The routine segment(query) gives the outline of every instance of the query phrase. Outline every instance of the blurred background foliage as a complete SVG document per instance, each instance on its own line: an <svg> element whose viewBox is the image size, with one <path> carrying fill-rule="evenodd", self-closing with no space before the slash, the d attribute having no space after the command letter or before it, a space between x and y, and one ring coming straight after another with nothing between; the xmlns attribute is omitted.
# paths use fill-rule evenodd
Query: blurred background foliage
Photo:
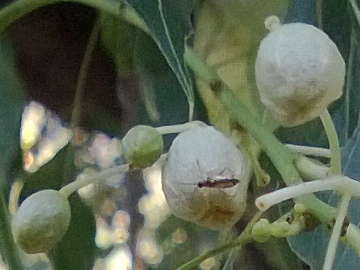
<svg viewBox="0 0 360 270"><path fill-rule="evenodd" d="M0 51L0 122L2 127L0 145L2 157L0 161L1 182L3 198L0 202L12 209L32 193L45 188L57 189L72 181L84 170L100 170L99 160L89 152L97 138L102 138L99 148L108 149L112 137L121 138L131 126L139 123L157 126L182 123L189 119L189 100L195 100L194 119L212 123L226 132L229 128L226 112L207 88L187 71L182 58L184 40L195 48L247 104L249 109L263 118L264 110L255 91L254 61L260 40L266 33L263 22L268 15L277 14L286 22L306 22L323 28L338 46L347 63L348 71L344 96L330 107L340 137L341 145L345 145L357 126L359 110L359 25L348 1L336 0L203 0L163 0L163 19L167 22L168 30L164 25L158 10L158 1L140 1L128 0L123 2L133 7L143 19L151 32L147 33L117 16L80 4L66 2L49 5L35 10L10 25L2 35ZM219 234L178 219L170 214L161 191L158 164L143 173L137 172L111 179L102 185L94 186L70 197L72 213L70 229L64 238L47 257L21 255L26 269L174 269L203 252L219 245ZM96 23L101 25L100 35L93 52L88 70L78 126L73 130L75 138L71 144L59 150L53 159L33 173L24 171L22 154L19 145L19 130L22 110L27 101L35 100L60 117L63 126L70 127L78 75L90 35ZM291 250L285 239L276 239L263 244L249 244L237 257L233 269L309 269ZM316 120L295 128L279 128L276 122L268 118L269 125L283 142L327 147L327 140L320 122ZM267 158L261 155L262 166L272 175L272 183L265 189L250 185L247 211L234 229L234 235L242 230L255 211L254 199L257 195L281 186L282 182ZM212 258L199 265L200 269L210 269L221 264L218 258ZM278 216L281 209L277 208L268 213L269 220ZM168 135L165 142L168 148L173 137ZM6 232L0 227L2 241ZM360 158L357 154L351 158L352 162ZM112 164L123 162L116 157ZM313 245L313 249L324 249L319 245ZM357 149L357 143L346 148ZM0 216L2 224L7 221L4 216ZM6 249L1 247L2 253L6 258ZM38 155L38 149L33 149L33 155ZM171 37L173 44L168 40L167 31ZM357 167L352 165L349 174ZM4 7L10 1L2 1Z"/></svg>

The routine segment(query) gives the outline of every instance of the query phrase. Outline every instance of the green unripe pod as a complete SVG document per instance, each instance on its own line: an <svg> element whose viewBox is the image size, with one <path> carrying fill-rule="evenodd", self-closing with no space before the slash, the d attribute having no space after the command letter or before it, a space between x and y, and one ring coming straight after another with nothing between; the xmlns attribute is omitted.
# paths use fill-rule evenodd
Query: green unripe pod
<svg viewBox="0 0 360 270"><path fill-rule="evenodd" d="M29 254L40 253L46 253L63 237L67 230L70 222L71 214L70 206L67 198L56 190L43 190L32 195L23 202L12 220L12 231L15 242L23 251Z"/></svg>
<svg viewBox="0 0 360 270"><path fill-rule="evenodd" d="M139 125L130 129L123 139L122 144L126 161L133 166L137 168L145 168L150 166L157 161L162 153L163 149L163 142L162 135L154 128L150 126Z"/></svg>

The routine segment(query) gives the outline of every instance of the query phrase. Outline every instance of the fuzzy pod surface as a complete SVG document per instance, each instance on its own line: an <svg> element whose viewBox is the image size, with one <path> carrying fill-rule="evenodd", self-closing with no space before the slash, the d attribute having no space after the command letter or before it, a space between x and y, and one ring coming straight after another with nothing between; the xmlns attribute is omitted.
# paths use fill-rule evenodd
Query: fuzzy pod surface
<svg viewBox="0 0 360 270"><path fill-rule="evenodd" d="M67 198L56 190L43 190L33 194L26 199L21 205L12 220L12 231L15 242L23 251L29 254L40 253L46 253L63 237L67 230L70 222L71 214L70 206Z"/></svg>
<svg viewBox="0 0 360 270"><path fill-rule="evenodd" d="M314 26L302 23L289 23L272 27L269 34L262 40L258 51L255 66L256 83L258 88L262 103L268 107L272 113L283 126L294 126L302 124L318 116L335 100L341 96L345 77L345 63L337 47L331 39L322 31ZM267 22L269 26L272 22Z"/></svg>
<svg viewBox="0 0 360 270"><path fill-rule="evenodd" d="M245 210L246 204L248 180L247 162L243 154L229 138L211 126L200 127L181 133L174 139L162 168L162 185L165 196L169 206L173 213L177 216L184 219L215 230L227 230L239 220ZM224 187L224 183L229 186Z"/></svg>
<svg viewBox="0 0 360 270"><path fill-rule="evenodd" d="M156 129L150 126L142 125L138 125L133 127L132 127L124 137L122 141L122 145L125 158L127 162L133 165L137 168L145 168L150 166L156 161L157 161L162 153L164 146L162 136Z"/></svg>

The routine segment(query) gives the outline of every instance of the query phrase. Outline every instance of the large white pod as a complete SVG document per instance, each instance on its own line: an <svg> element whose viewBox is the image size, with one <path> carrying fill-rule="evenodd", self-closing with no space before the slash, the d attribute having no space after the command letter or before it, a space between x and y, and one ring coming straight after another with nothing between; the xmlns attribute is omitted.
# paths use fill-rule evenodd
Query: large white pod
<svg viewBox="0 0 360 270"><path fill-rule="evenodd" d="M164 193L170 208L175 215L186 220L192 221L208 228L219 230L227 230L239 220L245 210L246 204L248 180L247 163L244 155L229 138L211 126L199 127L179 134L174 140L170 149L162 170L162 184Z"/></svg>
<svg viewBox="0 0 360 270"><path fill-rule="evenodd" d="M256 82L262 102L266 105L283 126L294 126L302 124L320 115L328 106L332 102L341 96L344 83L345 71L345 63L337 47L324 32L313 26L302 23L292 23L280 25L276 16L271 16L265 22L270 32L262 41L259 48L255 64Z"/></svg>

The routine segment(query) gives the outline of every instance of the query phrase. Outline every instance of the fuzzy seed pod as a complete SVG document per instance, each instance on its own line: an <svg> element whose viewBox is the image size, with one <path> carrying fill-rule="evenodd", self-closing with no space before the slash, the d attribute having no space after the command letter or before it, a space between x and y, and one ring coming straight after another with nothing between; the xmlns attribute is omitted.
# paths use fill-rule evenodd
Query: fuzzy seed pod
<svg viewBox="0 0 360 270"><path fill-rule="evenodd" d="M236 223L242 215L246 206L247 188L248 182L247 163L245 157L232 141L223 134L212 127L208 126L206 127L200 127L181 133L174 139L165 162L162 169L162 185L164 193L170 208L174 214L186 220L192 221L206 227L217 230L226 230Z"/></svg>
<svg viewBox="0 0 360 270"><path fill-rule="evenodd" d="M70 222L71 212L69 203L66 197L57 191L53 190L43 190L32 195L23 202L12 220L12 231L15 242L25 252L29 254L40 253L46 253L63 237L67 230Z"/></svg>
<svg viewBox="0 0 360 270"><path fill-rule="evenodd" d="M336 46L324 32L313 26L302 23L292 23L281 25L277 17L271 16L265 22L270 32L262 41L259 48L255 64L256 82L262 102L268 107L273 114L283 126L294 126L302 124L320 115L331 103L342 95L342 89L344 84L345 70L345 63L341 55Z"/></svg>
<svg viewBox="0 0 360 270"><path fill-rule="evenodd" d="M139 125L130 129L123 139L122 142L125 157L126 161L135 167L140 168L145 168L151 166L154 162L158 160L163 150L163 142L162 135L154 128L150 126Z"/></svg>

